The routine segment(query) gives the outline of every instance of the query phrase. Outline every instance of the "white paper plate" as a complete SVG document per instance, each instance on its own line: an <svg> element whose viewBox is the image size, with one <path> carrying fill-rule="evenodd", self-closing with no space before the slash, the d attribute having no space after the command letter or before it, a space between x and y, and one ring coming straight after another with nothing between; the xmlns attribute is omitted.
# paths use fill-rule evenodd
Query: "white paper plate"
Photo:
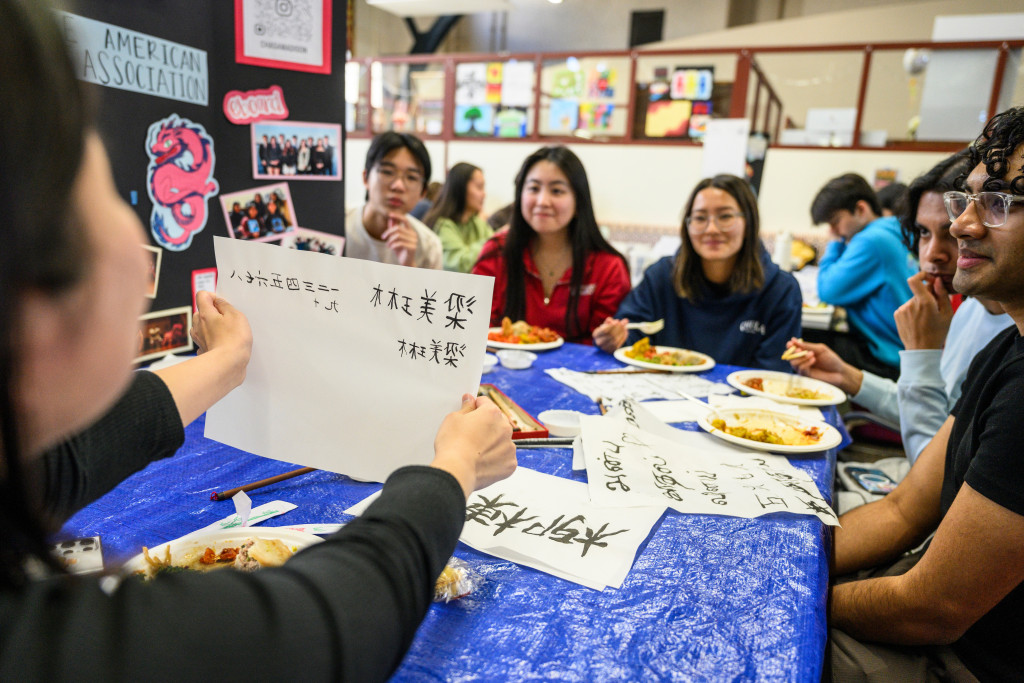
<svg viewBox="0 0 1024 683"><path fill-rule="evenodd" d="M656 369L671 372L693 373L706 371L714 368L716 363L714 359L702 353L690 350L659 345L651 347L658 352L681 352L695 355L703 359L702 364L686 366L674 366L657 364L631 358L625 355L626 351L630 350L631 346L622 346L613 353L614 357L621 362L634 366L646 369Z"/></svg>
<svg viewBox="0 0 1024 683"><path fill-rule="evenodd" d="M766 397L779 402L808 406L824 406L841 404L848 398L841 389L823 381L776 371L758 370L744 370L731 373L725 380L732 386L744 392L752 395ZM822 394L824 398L808 399L788 397L785 394L789 386L811 390ZM753 378L759 378L763 380L764 391L759 391L748 386L744 383Z"/></svg>
<svg viewBox="0 0 1024 683"><path fill-rule="evenodd" d="M564 339L560 336L556 341L530 344L501 342L495 341L487 339L487 348L532 351L541 351L554 349L564 345ZM495 332L501 333L501 327L493 327L488 329L488 333Z"/></svg>
<svg viewBox="0 0 1024 683"><path fill-rule="evenodd" d="M190 560L193 553L201 555L208 546L219 552L222 548L238 546L248 538L271 539L279 539L295 552L323 540L318 536L285 528L238 527L230 529L224 529L191 535L167 542L149 549L150 556L163 558L166 548L170 546L172 562L176 564ZM140 553L123 564L122 573L131 574L137 571L144 571L147 567L144 556Z"/></svg>
<svg viewBox="0 0 1024 683"><path fill-rule="evenodd" d="M801 419L780 413L754 409L722 409L715 413L709 412L698 418L697 422L702 429L726 441L747 448L784 454L794 454L817 453L833 448L841 443L842 437L838 430L825 422ZM817 427L822 434L817 444L807 445L780 445L761 442L734 436L713 427L710 421L721 417L729 427L753 419L759 422L767 420L802 428Z"/></svg>

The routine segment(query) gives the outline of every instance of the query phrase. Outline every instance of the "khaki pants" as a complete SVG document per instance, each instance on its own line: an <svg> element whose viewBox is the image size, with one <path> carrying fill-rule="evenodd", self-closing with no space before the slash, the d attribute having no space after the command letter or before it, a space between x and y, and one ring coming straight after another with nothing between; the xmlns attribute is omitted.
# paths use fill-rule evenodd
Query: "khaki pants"
<svg viewBox="0 0 1024 683"><path fill-rule="evenodd" d="M862 642L833 627L829 633L829 645L827 655L831 669L831 680L837 683L870 682L926 682L977 683L977 678L971 674L949 646L901 646ZM923 550L903 556L891 566L860 571L856 574L837 578L835 584L875 577L901 575L913 567L923 554Z"/></svg>

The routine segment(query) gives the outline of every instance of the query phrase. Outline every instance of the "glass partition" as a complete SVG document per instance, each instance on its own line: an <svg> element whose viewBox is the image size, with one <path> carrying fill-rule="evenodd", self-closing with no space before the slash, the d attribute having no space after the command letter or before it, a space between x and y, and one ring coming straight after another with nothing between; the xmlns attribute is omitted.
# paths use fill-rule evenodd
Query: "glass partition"
<svg viewBox="0 0 1024 683"><path fill-rule="evenodd" d="M391 130L414 133L421 136L440 136L443 132L444 110L445 74L443 63L411 64L374 62L371 66L372 91L370 97L373 114L373 132Z"/></svg>

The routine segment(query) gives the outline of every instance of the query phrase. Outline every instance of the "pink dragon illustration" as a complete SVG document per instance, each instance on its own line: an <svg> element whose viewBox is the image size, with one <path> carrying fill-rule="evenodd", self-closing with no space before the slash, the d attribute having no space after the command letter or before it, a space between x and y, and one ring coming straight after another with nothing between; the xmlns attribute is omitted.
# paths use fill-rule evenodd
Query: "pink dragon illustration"
<svg viewBox="0 0 1024 683"><path fill-rule="evenodd" d="M147 137L147 152L150 157L148 176L148 193L154 205L151 221L152 232L158 243L171 250L183 250L189 246L194 235L204 228L208 217L206 200L219 191L219 185L212 176L215 162L213 140L201 125L173 114L167 118L150 125Z"/></svg>

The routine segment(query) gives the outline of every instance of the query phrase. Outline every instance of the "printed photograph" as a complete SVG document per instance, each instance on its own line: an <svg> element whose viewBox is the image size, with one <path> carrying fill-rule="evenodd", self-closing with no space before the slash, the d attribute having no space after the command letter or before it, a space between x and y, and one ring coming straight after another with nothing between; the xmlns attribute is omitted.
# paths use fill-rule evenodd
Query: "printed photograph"
<svg viewBox="0 0 1024 683"><path fill-rule="evenodd" d="M148 245L141 245L143 249L147 251L148 269L148 277L146 295L149 298L155 298L157 293L158 283L163 249Z"/></svg>
<svg viewBox="0 0 1024 683"><path fill-rule="evenodd" d="M265 121L251 124L253 177L259 179L287 176L291 180L341 180L341 125L337 124L285 121Z"/></svg>
<svg viewBox="0 0 1024 683"><path fill-rule="evenodd" d="M282 238L280 242L281 246L298 250L322 253L338 256L342 255L345 238L343 236L321 232L299 227Z"/></svg>
<svg viewBox="0 0 1024 683"><path fill-rule="evenodd" d="M148 313L140 317L138 344L135 362L142 362L162 357L168 354L193 350L194 346L190 334L192 318L192 307L187 306Z"/></svg>
<svg viewBox="0 0 1024 683"><path fill-rule="evenodd" d="M233 238L254 241L276 241L295 229L296 220L288 184L284 182L220 195L220 200L224 214L228 233Z"/></svg>

